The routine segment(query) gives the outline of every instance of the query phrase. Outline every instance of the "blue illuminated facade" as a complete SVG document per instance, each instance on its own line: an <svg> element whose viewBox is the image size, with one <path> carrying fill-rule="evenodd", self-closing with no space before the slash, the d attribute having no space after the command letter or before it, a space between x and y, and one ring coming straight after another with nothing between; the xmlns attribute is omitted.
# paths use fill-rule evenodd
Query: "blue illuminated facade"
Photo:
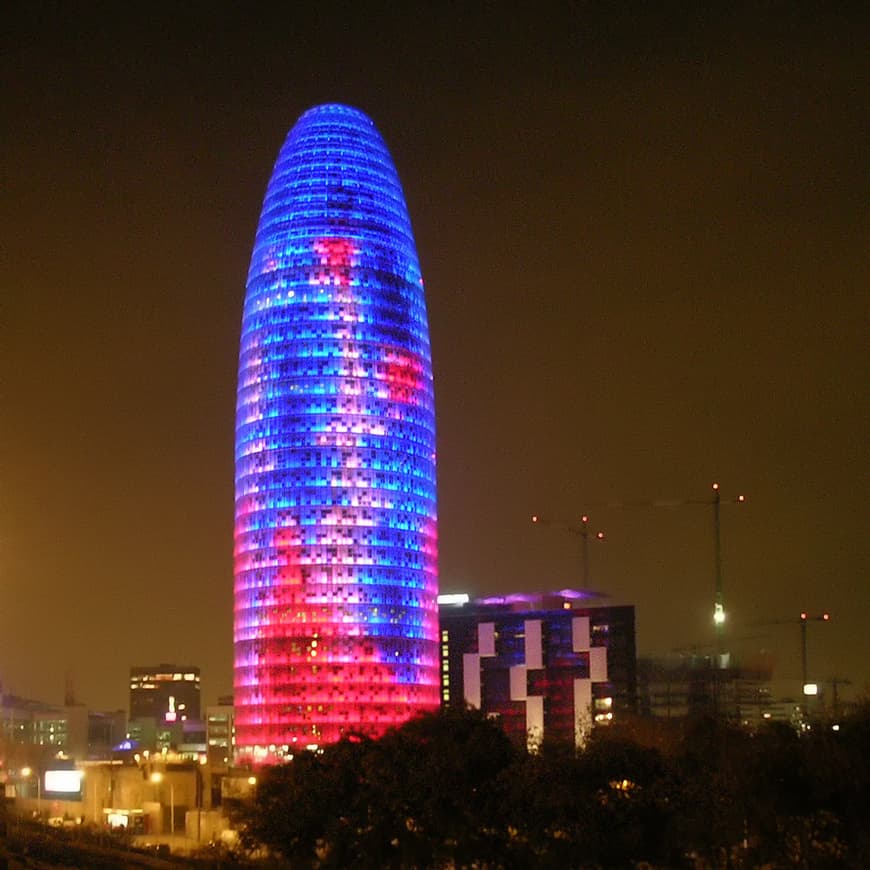
<svg viewBox="0 0 870 870"><path fill-rule="evenodd" d="M331 742L352 731L375 734L439 703L434 396L423 284L402 188L384 141L366 114L345 105L322 105L301 115L279 153L265 196L249 271L241 335L235 446L235 692L237 753L258 763L277 760L304 746Z"/></svg>

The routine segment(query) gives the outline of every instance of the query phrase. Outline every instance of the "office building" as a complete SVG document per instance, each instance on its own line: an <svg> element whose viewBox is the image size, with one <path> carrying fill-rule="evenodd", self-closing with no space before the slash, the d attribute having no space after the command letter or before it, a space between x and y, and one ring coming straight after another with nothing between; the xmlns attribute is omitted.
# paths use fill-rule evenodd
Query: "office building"
<svg viewBox="0 0 870 870"><path fill-rule="evenodd" d="M215 767L227 766L233 763L235 747L235 729L233 697L220 697L217 704L206 706L206 734L208 762Z"/></svg>
<svg viewBox="0 0 870 870"><path fill-rule="evenodd" d="M642 715L659 719L680 720L701 716L717 716L752 730L774 716L782 718L771 691L773 663L769 657L757 655L744 662L726 655L724 666L716 667L718 656L699 654L674 654L667 656L641 658L638 662L638 711Z"/></svg>
<svg viewBox="0 0 870 870"><path fill-rule="evenodd" d="M153 719L158 724L200 719L200 668L192 666L162 663L158 665L131 667L130 672L130 720Z"/></svg>
<svg viewBox="0 0 870 870"><path fill-rule="evenodd" d="M422 278L402 188L385 142L365 113L343 105L322 105L305 112L293 127L279 153L266 193L254 244L243 313L237 399L235 485L235 718L237 755L259 763L279 760L301 747L333 742L350 731L375 735L419 712L439 705L434 399L427 319Z"/></svg>
<svg viewBox="0 0 870 870"><path fill-rule="evenodd" d="M19 757L31 763L42 757L51 757L59 753L80 759L88 757L89 715L87 708L82 705L56 705L8 694L0 694L0 744L7 757Z"/></svg>
<svg viewBox="0 0 870 870"><path fill-rule="evenodd" d="M469 601L466 595L441 596L440 613L443 704L469 704L498 719L510 736L533 747L545 739L569 741L582 746L591 727L608 725L621 715L635 712L636 668L634 608L629 606L591 607L584 593L570 590L546 594L520 594Z"/></svg>

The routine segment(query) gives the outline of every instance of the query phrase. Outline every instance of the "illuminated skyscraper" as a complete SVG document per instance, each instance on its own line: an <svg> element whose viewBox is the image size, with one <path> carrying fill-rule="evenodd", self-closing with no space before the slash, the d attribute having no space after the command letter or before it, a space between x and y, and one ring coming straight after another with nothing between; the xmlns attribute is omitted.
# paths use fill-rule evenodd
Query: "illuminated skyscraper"
<svg viewBox="0 0 870 870"><path fill-rule="evenodd" d="M279 153L265 196L249 271L242 328L237 403L235 470L235 694L237 755L272 762L306 745L333 742L350 731L374 735L439 702L434 399L424 290L410 223L399 180L383 139L365 113L342 105L321 105L301 115Z"/></svg>

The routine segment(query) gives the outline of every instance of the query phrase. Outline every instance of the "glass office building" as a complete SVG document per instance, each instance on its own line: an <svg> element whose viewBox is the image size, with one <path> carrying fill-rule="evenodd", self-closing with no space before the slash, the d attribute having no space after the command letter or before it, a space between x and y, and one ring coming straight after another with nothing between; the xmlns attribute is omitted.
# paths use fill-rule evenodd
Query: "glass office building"
<svg viewBox="0 0 870 870"><path fill-rule="evenodd" d="M235 445L235 715L237 755L259 763L279 760L301 747L335 741L350 731L374 735L439 702L434 397L423 283L402 188L384 141L366 114L345 105L321 105L301 115L279 153L265 196L250 264L241 335Z"/></svg>
<svg viewBox="0 0 870 870"><path fill-rule="evenodd" d="M636 661L634 608L630 606L589 606L590 593L568 589L550 593L524 593L473 600L466 595L443 596L441 610L442 703L474 706L499 721L509 735L533 748L546 738L584 744L592 728L605 726L636 710Z"/></svg>

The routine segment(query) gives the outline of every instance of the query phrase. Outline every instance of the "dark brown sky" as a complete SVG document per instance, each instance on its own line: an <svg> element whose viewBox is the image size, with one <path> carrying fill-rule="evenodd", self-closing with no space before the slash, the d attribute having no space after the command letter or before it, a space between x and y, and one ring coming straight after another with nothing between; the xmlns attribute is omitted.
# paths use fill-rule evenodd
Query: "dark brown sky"
<svg viewBox="0 0 870 870"><path fill-rule="evenodd" d="M277 15L270 4L119 4L27 2L4 11L2 55L2 433L0 676L7 691L59 701L70 669L80 698L94 707L125 706L128 666L162 660L200 664L206 701L231 690L232 439L237 345L246 270L262 197L279 145L300 112L317 102L344 101L368 111L389 143L405 187L428 293L438 403L441 589L478 594L579 585L580 573L572 538L528 523L531 512L572 520L591 502L704 497L718 479L726 496L746 493L747 507L722 509L726 594L740 651L773 650L781 685L795 691L800 671L798 627L753 628L750 623L828 609L834 620L810 628L810 676L850 678L857 693L870 681L867 482L868 153L867 23L856 5L784 3L735 4L535 4L536 13L508 14L513 4L431 4L431 11L388 12L393 4L316 4ZM713 569L711 514L698 507L591 511L610 539L592 552L593 585L636 609L641 653L710 640Z"/></svg>

